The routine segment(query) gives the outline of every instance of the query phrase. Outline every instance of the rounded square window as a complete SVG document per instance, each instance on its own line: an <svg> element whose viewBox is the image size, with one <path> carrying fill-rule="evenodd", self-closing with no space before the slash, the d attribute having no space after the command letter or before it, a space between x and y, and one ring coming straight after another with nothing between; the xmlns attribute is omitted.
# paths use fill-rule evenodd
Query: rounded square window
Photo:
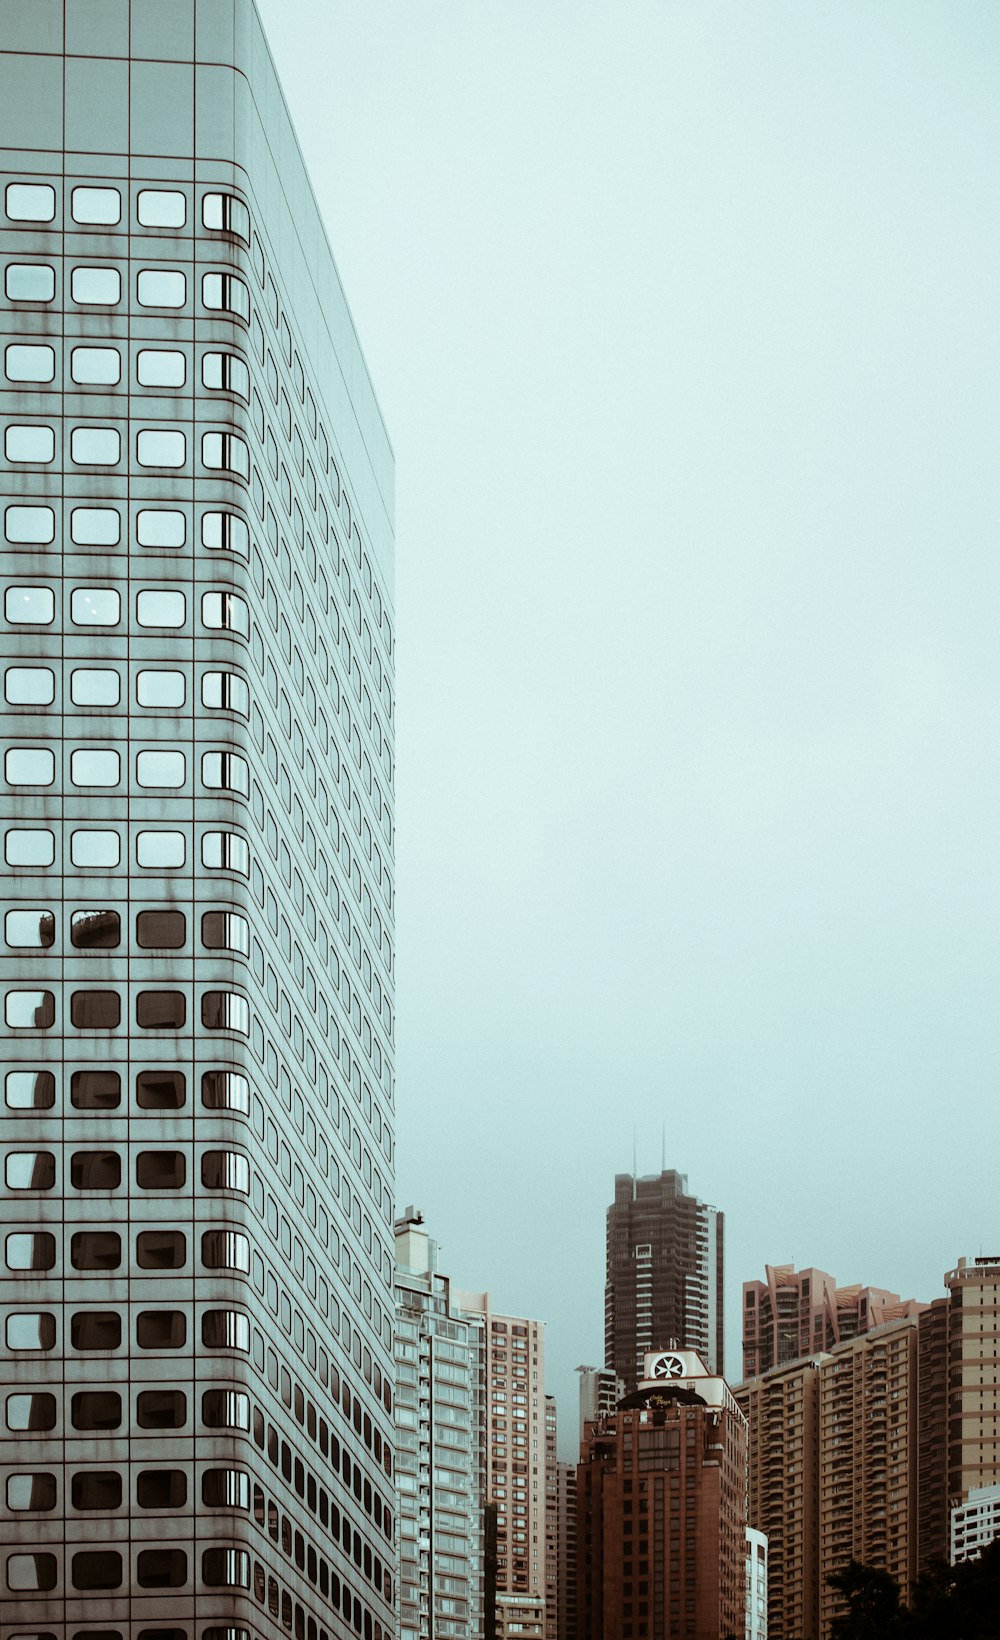
<svg viewBox="0 0 1000 1640"><path fill-rule="evenodd" d="M122 1417L121 1397L116 1391L102 1390L78 1392L71 1399L71 1420L73 1428L79 1430L108 1431L121 1427Z"/></svg>
<svg viewBox="0 0 1000 1640"><path fill-rule="evenodd" d="M186 458L186 438L184 433L175 429L144 429L137 434L137 460L141 466L176 469L183 466Z"/></svg>
<svg viewBox="0 0 1000 1640"><path fill-rule="evenodd" d="M217 949L237 952L245 956L249 954L249 924L247 918L238 913L227 911L207 911L202 916L202 944L207 949Z"/></svg>
<svg viewBox="0 0 1000 1640"><path fill-rule="evenodd" d="M136 1181L138 1188L146 1190L175 1190L183 1188L186 1182L186 1158L181 1151L141 1151L136 1160Z"/></svg>
<svg viewBox="0 0 1000 1640"><path fill-rule="evenodd" d="M139 272L137 283L139 305L173 309L183 307L186 299L186 278L184 273L176 270L146 269Z"/></svg>
<svg viewBox="0 0 1000 1640"><path fill-rule="evenodd" d="M249 245L250 239L250 221L248 208L242 200L231 194L213 191L205 194L202 201L202 218L204 226L211 231L231 232Z"/></svg>
<svg viewBox="0 0 1000 1640"><path fill-rule="evenodd" d="M142 386L173 389L182 387L186 379L186 356L182 351L171 349L157 349L145 348L138 351L136 365L138 383Z"/></svg>
<svg viewBox="0 0 1000 1640"><path fill-rule="evenodd" d="M226 1309L216 1309L204 1311L202 1323L202 1340L207 1349L225 1348L248 1352L250 1345L249 1322L247 1317L240 1312Z"/></svg>
<svg viewBox="0 0 1000 1640"><path fill-rule="evenodd" d="M95 870L113 870L120 864L121 840L117 831L80 828L72 833L70 845L71 862L76 867Z"/></svg>
<svg viewBox="0 0 1000 1640"><path fill-rule="evenodd" d="M188 1580L186 1551L173 1548L142 1549L137 1556L137 1580L140 1588L175 1588L183 1586Z"/></svg>
<svg viewBox="0 0 1000 1640"><path fill-rule="evenodd" d="M7 945L16 948L47 948L53 946L55 935L55 917L49 909L24 908L8 911L5 915L5 937Z"/></svg>
<svg viewBox="0 0 1000 1640"><path fill-rule="evenodd" d="M183 1470L142 1470L137 1479L137 1501L140 1508L147 1509L183 1508L187 1501L187 1478Z"/></svg>
<svg viewBox="0 0 1000 1640"><path fill-rule="evenodd" d="M54 1395L49 1392L36 1392L8 1395L6 1403L6 1420L8 1429L15 1431L48 1431L54 1428L56 1423L56 1404Z"/></svg>
<svg viewBox="0 0 1000 1640"><path fill-rule="evenodd" d="M144 708L163 709L176 709L184 705L186 693L186 680L183 672L167 670L143 670L138 673L136 680L136 702Z"/></svg>
<svg viewBox="0 0 1000 1640"><path fill-rule="evenodd" d="M117 508L91 507L74 507L71 512L71 538L74 543L85 546L113 546L119 544L121 537L121 519Z"/></svg>
<svg viewBox="0 0 1000 1640"><path fill-rule="evenodd" d="M121 1077L117 1071L106 1069L87 1069L74 1071L71 1077L71 1105L78 1109L110 1110L117 1109L121 1103Z"/></svg>
<svg viewBox="0 0 1000 1640"><path fill-rule="evenodd" d="M54 592L48 586L9 586L5 592L5 620L13 625L50 625L54 618Z"/></svg>
<svg viewBox="0 0 1000 1640"><path fill-rule="evenodd" d="M202 862L207 869L232 871L245 877L249 876L249 847L247 841L237 833L209 831L204 833L202 841Z"/></svg>
<svg viewBox="0 0 1000 1640"><path fill-rule="evenodd" d="M172 509L150 509L139 510L136 521L136 535L139 545L146 547L179 548L184 546L186 538L186 520L183 512Z"/></svg>
<svg viewBox="0 0 1000 1640"><path fill-rule="evenodd" d="M74 1269L81 1272L98 1271L108 1272L120 1268L122 1260L121 1238L118 1232L110 1230L90 1230L73 1233L71 1240L71 1264Z"/></svg>
<svg viewBox="0 0 1000 1640"><path fill-rule="evenodd" d="M84 1471L75 1473L72 1478L71 1493L73 1508L82 1511L112 1511L121 1507L123 1494L122 1479L119 1471Z"/></svg>
<svg viewBox="0 0 1000 1640"><path fill-rule="evenodd" d="M186 1262L186 1238L182 1232L174 1230L152 1230L142 1232L137 1236L136 1252L138 1267L145 1269L182 1269Z"/></svg>
<svg viewBox="0 0 1000 1640"><path fill-rule="evenodd" d="M5 198L6 213L9 219L19 221L50 222L55 218L55 190L51 185L41 184L11 183L6 187Z"/></svg>
<svg viewBox="0 0 1000 1640"><path fill-rule="evenodd" d="M71 379L79 385L117 385L121 379L121 357L117 347L77 346L71 350Z"/></svg>
<svg viewBox="0 0 1000 1640"><path fill-rule="evenodd" d="M182 1071L166 1068L156 1068L139 1072L136 1079L136 1100L139 1108L153 1110L175 1110L183 1108L186 1102L186 1078Z"/></svg>
<svg viewBox="0 0 1000 1640"><path fill-rule="evenodd" d="M58 1577L58 1569L55 1555L49 1552L38 1552L11 1554L7 1561L7 1585L10 1590L20 1592L48 1592L55 1588Z"/></svg>
<svg viewBox="0 0 1000 1640"><path fill-rule="evenodd" d="M55 1020L55 1010L54 993L44 990L17 989L8 991L5 996L5 1017L7 1025L13 1029L50 1029Z"/></svg>
<svg viewBox="0 0 1000 1640"><path fill-rule="evenodd" d="M250 395L250 380L248 366L242 358L229 352L210 351L204 354L202 364L202 383L208 389L233 393L248 403Z"/></svg>
<svg viewBox="0 0 1000 1640"><path fill-rule="evenodd" d="M138 753L136 760L136 777L138 785L143 788L177 789L183 786L186 776L186 760L184 752L144 750Z"/></svg>
<svg viewBox="0 0 1000 1640"><path fill-rule="evenodd" d="M13 1511L47 1512L53 1509L56 1503L56 1480L53 1474L46 1472L25 1472L10 1473L7 1482L7 1507Z"/></svg>
<svg viewBox="0 0 1000 1640"><path fill-rule="evenodd" d="M81 465L114 466L119 463L121 455L121 435L115 427L75 427L71 433L71 458L74 463Z"/></svg>
<svg viewBox="0 0 1000 1640"><path fill-rule="evenodd" d="M72 590L71 598L71 617L73 624L80 626L114 626L118 624L121 614L121 601L119 592L113 588L79 587Z"/></svg>
<svg viewBox="0 0 1000 1640"><path fill-rule="evenodd" d="M8 1189L15 1190L48 1191L55 1185L55 1159L52 1153L45 1151L8 1152L5 1162L5 1181Z"/></svg>
<svg viewBox="0 0 1000 1640"><path fill-rule="evenodd" d="M176 991L145 990L139 993L136 999L136 1022L139 1027L145 1029L183 1029L186 1019L186 1000L183 992Z"/></svg>
<svg viewBox="0 0 1000 1640"><path fill-rule="evenodd" d="M54 380L55 372L55 353L51 346L44 344L9 344L5 350L5 367L7 379L14 382L27 382L48 383Z"/></svg>
<svg viewBox="0 0 1000 1640"><path fill-rule="evenodd" d="M54 1268L56 1259L55 1238L51 1232L39 1231L13 1232L6 1237L5 1250L7 1270L18 1272L44 1272Z"/></svg>
<svg viewBox="0 0 1000 1640"><path fill-rule="evenodd" d="M140 1428L153 1429L171 1429L182 1428L187 1420L187 1399L183 1391L167 1389L141 1391L137 1398L137 1421Z"/></svg>
<svg viewBox="0 0 1000 1640"><path fill-rule="evenodd" d="M120 703L121 683L119 672L110 669L86 667L75 669L71 674L70 687L72 704L83 707L114 707Z"/></svg>
<svg viewBox="0 0 1000 1640"><path fill-rule="evenodd" d="M183 592L170 590L149 589L138 592L136 603L136 613L138 624L143 627L154 627L175 630L183 626L186 618L186 598Z"/></svg>
<svg viewBox="0 0 1000 1640"><path fill-rule="evenodd" d="M222 1070L215 1070L202 1073L202 1102L207 1109L235 1110L249 1115L250 1104L248 1079L240 1073Z"/></svg>
<svg viewBox="0 0 1000 1640"><path fill-rule="evenodd" d="M8 865L15 867L47 868L54 863L55 851L55 836L48 828L12 828L5 833L5 860Z"/></svg>
<svg viewBox="0 0 1000 1640"><path fill-rule="evenodd" d="M120 1588L123 1580L122 1556L119 1552L110 1550L86 1550L73 1554L71 1563L73 1587L78 1590L108 1590ZM78 1428L117 1428L118 1424L74 1425ZM73 1400L74 1407L84 1397L76 1396Z"/></svg>
<svg viewBox="0 0 1000 1640"><path fill-rule="evenodd" d="M47 748L27 747L16 747L8 750L5 755L5 773L8 784L15 786L23 785L50 786L54 780L54 753Z"/></svg>
<svg viewBox="0 0 1000 1640"><path fill-rule="evenodd" d="M9 667L4 674L4 693L7 703L14 705L47 706L53 702L55 694L54 674L49 667Z"/></svg>
<svg viewBox="0 0 1000 1640"><path fill-rule="evenodd" d="M78 1351L110 1351L120 1348L122 1339L121 1317L117 1311L80 1311L71 1315L71 1347Z"/></svg>
<svg viewBox="0 0 1000 1640"><path fill-rule="evenodd" d="M245 559L249 558L249 531L246 521L236 514L210 509L203 514L201 532L203 545L210 550L228 550Z"/></svg>
<svg viewBox="0 0 1000 1640"><path fill-rule="evenodd" d="M73 785L80 787L110 788L117 786L120 780L120 758L118 752L110 749L76 750L71 755L71 778Z"/></svg>
<svg viewBox="0 0 1000 1640"><path fill-rule="evenodd" d="M52 507L37 505L13 505L5 508L5 534L8 541L18 544L48 545L55 539L55 516Z"/></svg>
<svg viewBox="0 0 1000 1640"><path fill-rule="evenodd" d="M77 186L72 189L72 215L75 222L85 225L117 225L122 217L121 196L117 189L109 187Z"/></svg>
<svg viewBox="0 0 1000 1640"><path fill-rule="evenodd" d="M186 856L186 841L183 833L176 831L154 831L148 830L139 832L136 841L136 862L142 868L156 870L172 870L184 867Z"/></svg>
<svg viewBox="0 0 1000 1640"><path fill-rule="evenodd" d="M248 445L241 437L229 432L205 432L202 437L202 461L209 470L229 470L237 473L245 479L249 478L250 462Z"/></svg>
<svg viewBox="0 0 1000 1640"><path fill-rule="evenodd" d="M121 276L118 268L107 266L77 266L71 272L71 296L74 303L108 306L118 305L121 297Z"/></svg>
<svg viewBox="0 0 1000 1640"><path fill-rule="evenodd" d="M186 918L183 912L165 907L138 912L136 923L136 938L140 949L180 949L186 942Z"/></svg>
<svg viewBox="0 0 1000 1640"><path fill-rule="evenodd" d="M10 424L5 431L5 456L8 462L48 464L54 460L54 430L49 426L42 424Z"/></svg>
<svg viewBox="0 0 1000 1640"><path fill-rule="evenodd" d="M71 1024L78 1029L111 1030L119 1027L121 1016L121 1000L117 991L103 990L79 990L71 994Z"/></svg>
<svg viewBox="0 0 1000 1640"><path fill-rule="evenodd" d="M108 909L87 908L74 911L71 916L71 942L74 947L80 949L117 949L121 939L121 925L119 912Z"/></svg>
<svg viewBox="0 0 1000 1640"><path fill-rule="evenodd" d="M137 200L137 214L139 223L147 227L176 229L184 226L186 221L186 197L181 191L144 189L139 192Z"/></svg>
<svg viewBox="0 0 1000 1640"><path fill-rule="evenodd" d="M250 315L250 300L249 289L243 280L229 273L204 273L202 280L202 298L205 307L211 311L222 311L240 318L248 323Z"/></svg>
<svg viewBox="0 0 1000 1640"><path fill-rule="evenodd" d="M5 271L5 294L10 301L51 302L55 294L55 274L53 266L43 263L9 263Z"/></svg>
<svg viewBox="0 0 1000 1640"><path fill-rule="evenodd" d="M205 592L202 596L202 620L205 627L211 630L229 630L238 632L244 638L249 637L249 609L245 600L237 594L229 592Z"/></svg>
<svg viewBox="0 0 1000 1640"><path fill-rule="evenodd" d="M102 1150L76 1152L71 1156L70 1181L72 1188L79 1190L113 1190L119 1188L121 1181L121 1158L115 1151Z"/></svg>
<svg viewBox="0 0 1000 1640"><path fill-rule="evenodd" d="M49 1351L55 1347L56 1335L55 1316L49 1312L13 1311L8 1314L6 1322L6 1345L9 1350L24 1351Z"/></svg>

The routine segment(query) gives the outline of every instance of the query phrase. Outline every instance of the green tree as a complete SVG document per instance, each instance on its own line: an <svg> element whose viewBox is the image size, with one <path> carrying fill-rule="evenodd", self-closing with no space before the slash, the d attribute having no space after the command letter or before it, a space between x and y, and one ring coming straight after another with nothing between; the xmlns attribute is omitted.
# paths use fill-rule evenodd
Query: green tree
<svg viewBox="0 0 1000 1640"><path fill-rule="evenodd" d="M830 1640L885 1640L904 1635L903 1616L905 1609L900 1606L900 1587L884 1569L866 1566L853 1560L842 1570L829 1576L827 1582L844 1597L848 1609L835 1618L830 1628Z"/></svg>

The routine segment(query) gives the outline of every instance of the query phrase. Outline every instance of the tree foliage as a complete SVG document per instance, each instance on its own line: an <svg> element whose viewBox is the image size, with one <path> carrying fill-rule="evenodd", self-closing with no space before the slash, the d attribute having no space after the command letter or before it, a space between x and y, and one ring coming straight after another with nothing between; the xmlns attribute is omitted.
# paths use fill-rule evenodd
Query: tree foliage
<svg viewBox="0 0 1000 1640"><path fill-rule="evenodd" d="M853 1562L828 1578L828 1583L843 1595L847 1608L831 1624L830 1640L1000 1640L1000 1539L987 1547L978 1558L950 1566L940 1561L918 1579L909 1605L903 1603L899 1586L885 1570Z"/></svg>

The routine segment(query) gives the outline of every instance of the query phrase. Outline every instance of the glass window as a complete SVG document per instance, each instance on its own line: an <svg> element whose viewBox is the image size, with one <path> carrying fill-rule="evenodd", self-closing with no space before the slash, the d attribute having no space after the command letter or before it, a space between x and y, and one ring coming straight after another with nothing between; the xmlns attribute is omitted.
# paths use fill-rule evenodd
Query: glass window
<svg viewBox="0 0 1000 1640"><path fill-rule="evenodd" d="M79 1271L110 1271L118 1269L121 1264L121 1237L117 1232L110 1230L88 1230L74 1233L71 1239L71 1261L73 1268Z"/></svg>
<svg viewBox="0 0 1000 1640"><path fill-rule="evenodd" d="M249 1319L241 1312L225 1309L205 1310L202 1321L202 1342L208 1348L223 1348L248 1352L250 1345Z"/></svg>
<svg viewBox="0 0 1000 1640"><path fill-rule="evenodd" d="M121 437L117 428L101 427L75 427L71 433L71 459L75 464L110 466L118 465L121 455Z"/></svg>
<svg viewBox="0 0 1000 1640"><path fill-rule="evenodd" d="M14 1190L48 1190L54 1187L55 1179L55 1159L52 1153L45 1151L8 1152L5 1163L5 1180L8 1188Z"/></svg>
<svg viewBox="0 0 1000 1640"><path fill-rule="evenodd" d="M202 861L206 868L234 871L245 877L249 875L249 847L245 839L236 833L211 831L204 834L202 842Z"/></svg>
<svg viewBox="0 0 1000 1640"><path fill-rule="evenodd" d="M209 310L226 312L249 322L250 310L250 300L249 289L243 280L230 273L204 273L202 280L202 293L204 306Z"/></svg>
<svg viewBox="0 0 1000 1640"><path fill-rule="evenodd" d="M78 1351L106 1351L118 1349L121 1345L122 1335L121 1317L117 1311L80 1311L71 1316L71 1347Z"/></svg>
<svg viewBox="0 0 1000 1640"><path fill-rule="evenodd" d="M245 559L249 558L249 533L247 523L236 514L215 510L204 512L202 520L202 542L209 550L229 550Z"/></svg>
<svg viewBox="0 0 1000 1640"><path fill-rule="evenodd" d="M78 223L89 225L115 225L121 221L121 197L118 189L107 187L79 186L72 189L72 217Z"/></svg>
<svg viewBox="0 0 1000 1640"><path fill-rule="evenodd" d="M55 1016L54 996L52 992L41 990L9 990L5 997L5 1015L7 1026L16 1029L48 1029L54 1024Z"/></svg>
<svg viewBox="0 0 1000 1640"><path fill-rule="evenodd" d="M237 1587L246 1589L250 1587L250 1557L248 1551L215 1547L202 1551L202 1576L206 1585L216 1587Z"/></svg>
<svg viewBox="0 0 1000 1640"><path fill-rule="evenodd" d="M149 1269L178 1269L183 1267L186 1261L186 1239L182 1232L174 1230L141 1231L137 1239L137 1261L140 1268Z"/></svg>
<svg viewBox="0 0 1000 1640"><path fill-rule="evenodd" d="M245 1195L249 1194L249 1160L240 1153L229 1151L206 1151L202 1158L202 1184L209 1189L231 1190Z"/></svg>
<svg viewBox="0 0 1000 1640"><path fill-rule="evenodd" d="M8 1314L6 1322L6 1346L10 1350L48 1351L55 1347L56 1327L54 1315L48 1312L13 1311Z"/></svg>
<svg viewBox="0 0 1000 1640"><path fill-rule="evenodd" d="M52 186L44 184L11 183L7 186L5 200L7 217L12 220L45 222L52 221L55 216L55 191Z"/></svg>
<svg viewBox="0 0 1000 1640"><path fill-rule="evenodd" d="M226 1428L249 1429L249 1397L241 1392L223 1389L214 1389L203 1392L202 1415L204 1424L210 1428Z"/></svg>
<svg viewBox="0 0 1000 1640"><path fill-rule="evenodd" d="M17 1431L47 1431L53 1429L56 1423L56 1405L54 1395L47 1391L8 1395L6 1403L6 1418L8 1430Z"/></svg>
<svg viewBox="0 0 1000 1640"><path fill-rule="evenodd" d="M120 916L117 911L108 909L84 908L73 912L71 916L71 939L73 946L82 949L115 949L120 944L121 932Z"/></svg>
<svg viewBox="0 0 1000 1640"><path fill-rule="evenodd" d="M84 1471L73 1474L71 1485L72 1504L75 1509L83 1511L111 1511L121 1507L123 1492L121 1474L116 1471Z"/></svg>
<svg viewBox="0 0 1000 1640"><path fill-rule="evenodd" d="M119 591L111 588L80 587L73 589L71 596L71 617L73 624L111 626L117 625L120 619L121 603Z"/></svg>
<svg viewBox="0 0 1000 1640"><path fill-rule="evenodd" d="M115 869L120 863L121 840L117 831L80 828L72 833L70 842L71 862L75 867L97 869Z"/></svg>
<svg viewBox="0 0 1000 1640"><path fill-rule="evenodd" d="M121 276L118 269L110 266L77 266L71 272L71 296L75 303L111 306L117 305L121 297Z"/></svg>
<svg viewBox="0 0 1000 1640"><path fill-rule="evenodd" d="M137 433L137 459L140 465L163 468L178 468L183 466L186 458L186 435L178 430L145 429Z"/></svg>
<svg viewBox="0 0 1000 1640"><path fill-rule="evenodd" d="M5 862L12 866L47 868L53 864L55 852L54 834L46 828L12 828L5 833Z"/></svg>
<svg viewBox="0 0 1000 1640"><path fill-rule="evenodd" d="M246 1472L236 1469L215 1468L204 1471L202 1487L203 1503L212 1508L233 1508L245 1510L249 1508L250 1495L249 1478Z"/></svg>
<svg viewBox="0 0 1000 1640"><path fill-rule="evenodd" d="M238 913L226 911L209 911L202 915L202 943L206 949L218 949L234 951L249 956L249 924L247 919Z"/></svg>
<svg viewBox="0 0 1000 1640"><path fill-rule="evenodd" d="M71 779L74 786L111 788L119 784L120 777L120 758L118 752L110 749L95 750L78 750L71 753Z"/></svg>
<svg viewBox="0 0 1000 1640"><path fill-rule="evenodd" d="M186 1080L183 1072L175 1069L157 1068L139 1072L136 1081L136 1096L138 1106L143 1109L172 1110L183 1108L186 1102Z"/></svg>
<svg viewBox="0 0 1000 1640"><path fill-rule="evenodd" d="M146 708L175 709L184 705L186 693L186 680L183 672L166 670L143 670L138 673L136 680L136 698L139 705Z"/></svg>
<svg viewBox="0 0 1000 1640"><path fill-rule="evenodd" d="M50 749L31 747L16 747L8 750L5 755L5 773L8 784L46 786L51 785L54 779L54 754Z"/></svg>
<svg viewBox="0 0 1000 1640"><path fill-rule="evenodd" d="M249 636L249 611L245 600L234 593L226 592L205 592L202 597L202 620L206 628L235 631L245 638Z"/></svg>
<svg viewBox="0 0 1000 1640"><path fill-rule="evenodd" d="M140 1428L162 1429L183 1427L187 1419L186 1394L177 1390L148 1390L140 1393L137 1398L137 1420Z"/></svg>
<svg viewBox="0 0 1000 1640"><path fill-rule="evenodd" d="M148 750L138 753L136 761L136 776L139 787L174 789L181 787L185 780L185 754L181 752L168 752Z"/></svg>
<svg viewBox="0 0 1000 1640"><path fill-rule="evenodd" d="M119 1552L111 1550L85 1550L72 1555L72 1581L74 1589L83 1590L117 1589L123 1582L122 1556ZM75 1425L81 1427L113 1428L117 1425L104 1424L95 1426ZM82 1398L74 1396L74 1404Z"/></svg>
<svg viewBox="0 0 1000 1640"><path fill-rule="evenodd" d="M51 1232L37 1231L11 1233L6 1238L6 1263L8 1270L42 1272L54 1269L56 1257L54 1236Z"/></svg>
<svg viewBox="0 0 1000 1640"><path fill-rule="evenodd" d="M136 922L137 944L144 949L178 949L186 943L186 918L183 912L166 908L139 912Z"/></svg>
<svg viewBox="0 0 1000 1640"><path fill-rule="evenodd" d="M5 940L10 947L47 948L53 944L55 935L55 917L49 909L23 908L9 911L5 914Z"/></svg>
<svg viewBox="0 0 1000 1640"><path fill-rule="evenodd" d="M183 1550L158 1548L141 1550L137 1558L137 1577L139 1588L179 1587L187 1583L187 1555Z"/></svg>
<svg viewBox="0 0 1000 1640"><path fill-rule="evenodd" d="M9 263L5 271L5 294L10 301L50 302L55 296L55 275L53 266L42 263Z"/></svg>
<svg viewBox="0 0 1000 1640"><path fill-rule="evenodd" d="M53 703L55 692L54 675L51 669L44 667L9 667L4 674L4 694L8 704L21 705L44 706Z"/></svg>
<svg viewBox="0 0 1000 1640"><path fill-rule="evenodd" d="M71 350L71 378L75 383L83 385L115 385L121 380L121 357L117 347L77 346Z"/></svg>
<svg viewBox="0 0 1000 1640"><path fill-rule="evenodd" d="M5 367L8 380L16 382L32 382L47 383L53 381L55 374L55 353L51 346L44 344L9 344L5 350Z"/></svg>
<svg viewBox="0 0 1000 1640"><path fill-rule="evenodd" d="M187 1502L187 1478L183 1470L142 1470L137 1479L137 1501L140 1508L151 1509L182 1508Z"/></svg>
<svg viewBox="0 0 1000 1640"><path fill-rule="evenodd" d="M108 1150L74 1152L71 1158L70 1179L72 1187L79 1190L113 1190L119 1187L121 1180L121 1159L117 1152Z"/></svg>
<svg viewBox="0 0 1000 1640"><path fill-rule="evenodd" d="M70 689L72 704L83 707L113 707L118 705L120 700L120 676L116 670L86 667L74 669L71 674Z"/></svg>
<svg viewBox="0 0 1000 1640"><path fill-rule="evenodd" d="M178 350L142 349L137 356L137 376L140 385L151 387L174 388L183 387L186 377L186 359L184 353Z"/></svg>
<svg viewBox="0 0 1000 1640"><path fill-rule="evenodd" d="M231 1071L214 1070L203 1073L202 1081L202 1100L206 1108L235 1110L249 1115L249 1081L243 1074Z"/></svg>
<svg viewBox="0 0 1000 1640"><path fill-rule="evenodd" d="M9 624L24 624L45 625L52 623L54 616L54 594L51 588L43 586L20 586L9 586L5 593L5 618Z"/></svg>
<svg viewBox="0 0 1000 1640"><path fill-rule="evenodd" d="M226 752L205 752L202 758L202 779L206 789L218 789L237 792L245 797L249 795L249 767L246 760L237 754Z"/></svg>
<svg viewBox="0 0 1000 1640"><path fill-rule="evenodd" d="M9 1555L7 1562L7 1585L12 1591L31 1592L46 1592L55 1588L57 1581L57 1562L54 1554L41 1551Z"/></svg>
<svg viewBox="0 0 1000 1640"><path fill-rule="evenodd" d="M186 1160L183 1152L170 1150L166 1151L147 1151L139 1153L136 1160L136 1181L139 1188L149 1190L174 1190L183 1188L186 1182Z"/></svg>
<svg viewBox="0 0 1000 1640"><path fill-rule="evenodd" d="M71 1079L71 1102L74 1108L108 1110L118 1108L121 1102L121 1077L117 1071L102 1069L74 1070Z"/></svg>
<svg viewBox="0 0 1000 1640"><path fill-rule="evenodd" d="M204 195L202 203L202 218L204 226L211 231L229 232L250 243L250 221L248 208L242 200L228 193L210 192Z"/></svg>
<svg viewBox="0 0 1000 1640"><path fill-rule="evenodd" d="M117 545L121 537L121 522L118 510L114 508L86 507L76 507L71 510L71 538L74 543L84 545Z"/></svg>
<svg viewBox="0 0 1000 1640"><path fill-rule="evenodd" d="M245 679L235 673L210 671L204 674L202 682L202 701L207 708L233 711L245 717L249 717L249 689Z"/></svg>
<svg viewBox="0 0 1000 1640"><path fill-rule="evenodd" d="M186 219L186 197L181 191L145 189L139 192L137 202L137 214L139 223L144 226L163 228L178 228L184 226Z"/></svg>
<svg viewBox="0 0 1000 1640"><path fill-rule="evenodd" d="M202 367L202 378L205 388L230 392L249 403L250 393L250 382L248 366L240 356L228 352L210 351L203 356Z"/></svg>
<svg viewBox="0 0 1000 1640"><path fill-rule="evenodd" d="M147 990L139 993L136 1000L136 1019L139 1026L146 1029L182 1029L186 1019L186 1000L184 994L178 991L161 991Z"/></svg>
<svg viewBox="0 0 1000 1640"><path fill-rule="evenodd" d="M202 435L202 459L205 467L211 470L227 470L236 472L245 479L249 478L250 462L248 444L234 433L208 432Z"/></svg>
<svg viewBox="0 0 1000 1640"><path fill-rule="evenodd" d="M176 548L184 546L186 536L186 520L183 512L171 509L143 509L137 514L136 531L138 543L143 546L152 547Z"/></svg>
<svg viewBox="0 0 1000 1640"><path fill-rule="evenodd" d="M244 1273L249 1273L249 1238L242 1233L228 1230L216 1229L204 1232L202 1238L202 1262L206 1269L229 1269Z"/></svg>
<svg viewBox="0 0 1000 1640"><path fill-rule="evenodd" d="M5 431L5 458L12 463L17 462L47 464L54 460L54 430L45 424L10 424Z"/></svg>
<svg viewBox="0 0 1000 1640"><path fill-rule="evenodd" d="M17 1472L9 1475L7 1481L7 1507L13 1511L27 1511L40 1512L54 1509L56 1501L56 1483L54 1474L46 1472Z"/></svg>
<svg viewBox="0 0 1000 1640"><path fill-rule="evenodd" d="M183 626L186 616L186 598L183 592L170 590L149 589L138 592L136 609L139 626L175 629Z"/></svg>
<svg viewBox="0 0 1000 1640"><path fill-rule="evenodd" d="M183 272L173 270L147 269L139 272L137 285L139 305L166 308L178 308L184 305L186 298L186 278Z"/></svg>
<svg viewBox="0 0 1000 1640"><path fill-rule="evenodd" d="M20 544L48 544L53 541L55 532L55 516L52 508L40 505L13 505L5 508L5 534L8 541Z"/></svg>
<svg viewBox="0 0 1000 1640"><path fill-rule="evenodd" d="M186 1317L183 1311L177 1310L141 1311L137 1318L137 1339L138 1347L145 1350L174 1350L185 1346L187 1333Z"/></svg>
<svg viewBox="0 0 1000 1640"><path fill-rule="evenodd" d="M143 868L166 870L178 869L184 865L186 856L186 841L183 833L176 831L141 831L136 839L136 856L138 865Z"/></svg>

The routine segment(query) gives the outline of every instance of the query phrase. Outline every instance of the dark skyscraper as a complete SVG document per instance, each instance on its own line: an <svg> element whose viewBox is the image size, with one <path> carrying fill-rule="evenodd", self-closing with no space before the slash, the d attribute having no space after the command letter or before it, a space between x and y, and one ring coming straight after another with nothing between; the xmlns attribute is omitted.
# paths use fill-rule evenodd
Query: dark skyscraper
<svg viewBox="0 0 1000 1640"><path fill-rule="evenodd" d="M633 1390L645 1353L671 1344L700 1350L712 1371L721 1373L723 1362L723 1213L688 1194L686 1176L666 1169L660 1175L640 1178L625 1174L616 1175L614 1203L608 1208L605 1307L605 1361Z"/></svg>

